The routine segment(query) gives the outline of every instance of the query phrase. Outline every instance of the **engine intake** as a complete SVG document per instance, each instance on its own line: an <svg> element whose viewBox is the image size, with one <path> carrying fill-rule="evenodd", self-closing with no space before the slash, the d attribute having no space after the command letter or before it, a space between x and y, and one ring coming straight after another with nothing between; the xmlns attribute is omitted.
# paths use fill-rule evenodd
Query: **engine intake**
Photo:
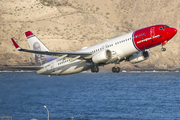
<svg viewBox="0 0 180 120"><path fill-rule="evenodd" d="M111 58L112 54L110 50L104 50L102 51L101 51L97 53L92 57L92 61L95 63L105 63L106 62Z"/></svg>
<svg viewBox="0 0 180 120"><path fill-rule="evenodd" d="M129 57L129 62L133 63L132 64L141 62L148 59L149 58L149 54L148 51L141 51L141 52L133 54L133 55Z"/></svg>

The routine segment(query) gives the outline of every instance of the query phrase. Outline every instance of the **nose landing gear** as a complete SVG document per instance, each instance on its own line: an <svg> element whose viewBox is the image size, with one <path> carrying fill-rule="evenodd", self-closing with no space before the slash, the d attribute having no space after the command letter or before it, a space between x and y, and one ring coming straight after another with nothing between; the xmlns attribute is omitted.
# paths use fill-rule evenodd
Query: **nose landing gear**
<svg viewBox="0 0 180 120"><path fill-rule="evenodd" d="M165 42L164 40L161 44L162 46L161 51L166 51L166 47L165 49L164 46L167 42L168 43L167 39Z"/></svg>
<svg viewBox="0 0 180 120"><path fill-rule="evenodd" d="M165 49L162 45L161 51L166 51L166 47Z"/></svg>

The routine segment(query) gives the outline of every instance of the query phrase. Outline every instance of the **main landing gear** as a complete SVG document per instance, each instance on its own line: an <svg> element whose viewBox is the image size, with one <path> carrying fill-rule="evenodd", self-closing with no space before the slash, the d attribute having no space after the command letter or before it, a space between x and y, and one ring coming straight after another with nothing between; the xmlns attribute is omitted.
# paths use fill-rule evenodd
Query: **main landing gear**
<svg viewBox="0 0 180 120"><path fill-rule="evenodd" d="M94 73L98 73L99 71L99 67L98 66L94 66L91 68L91 72Z"/></svg>
<svg viewBox="0 0 180 120"><path fill-rule="evenodd" d="M112 70L113 73L119 73L120 72L120 68L118 67L113 67Z"/></svg>
<svg viewBox="0 0 180 120"><path fill-rule="evenodd" d="M112 72L115 73L119 73L120 72L120 68L116 65L120 63L119 62L115 62L115 67L112 68ZM98 66L94 64L92 68L91 67L91 72L94 73L98 73L99 71L99 67Z"/></svg>
<svg viewBox="0 0 180 120"><path fill-rule="evenodd" d="M119 62L116 62L115 65L115 67L112 68L112 72L115 73L119 73L120 72L120 68L118 66L117 68L117 64L119 64Z"/></svg>

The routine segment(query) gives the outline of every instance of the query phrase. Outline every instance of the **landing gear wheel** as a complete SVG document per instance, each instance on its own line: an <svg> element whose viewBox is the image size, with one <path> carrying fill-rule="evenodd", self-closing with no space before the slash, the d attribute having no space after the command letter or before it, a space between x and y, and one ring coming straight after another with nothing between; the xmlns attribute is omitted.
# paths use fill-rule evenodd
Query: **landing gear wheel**
<svg viewBox="0 0 180 120"><path fill-rule="evenodd" d="M98 66L94 66L91 68L91 72L94 73L94 72L97 73L99 72L99 70Z"/></svg>
<svg viewBox="0 0 180 120"><path fill-rule="evenodd" d="M116 69L116 73L119 73L120 72L120 68L118 66Z"/></svg>
<svg viewBox="0 0 180 120"><path fill-rule="evenodd" d="M166 51L166 48L161 47L163 48L160 50L165 51Z"/></svg>
<svg viewBox="0 0 180 120"><path fill-rule="evenodd" d="M114 66L112 69L113 74L114 72L115 74L116 69Z"/></svg>
<svg viewBox="0 0 180 120"><path fill-rule="evenodd" d="M113 73L119 73L120 72L120 68L118 67L113 67L112 70Z"/></svg>

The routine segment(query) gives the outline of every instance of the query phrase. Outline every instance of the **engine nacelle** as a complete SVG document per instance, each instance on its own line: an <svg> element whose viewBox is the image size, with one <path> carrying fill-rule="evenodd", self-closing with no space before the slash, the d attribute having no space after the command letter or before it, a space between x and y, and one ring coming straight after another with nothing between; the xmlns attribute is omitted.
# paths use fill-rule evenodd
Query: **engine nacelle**
<svg viewBox="0 0 180 120"><path fill-rule="evenodd" d="M104 63L110 59L112 55L111 51L109 50L104 50L102 51L101 51L97 53L92 57L92 61L95 63Z"/></svg>
<svg viewBox="0 0 180 120"><path fill-rule="evenodd" d="M132 64L141 62L148 59L149 58L149 54L148 51L141 51L141 52L133 54L133 55L129 57L129 62L133 63Z"/></svg>

